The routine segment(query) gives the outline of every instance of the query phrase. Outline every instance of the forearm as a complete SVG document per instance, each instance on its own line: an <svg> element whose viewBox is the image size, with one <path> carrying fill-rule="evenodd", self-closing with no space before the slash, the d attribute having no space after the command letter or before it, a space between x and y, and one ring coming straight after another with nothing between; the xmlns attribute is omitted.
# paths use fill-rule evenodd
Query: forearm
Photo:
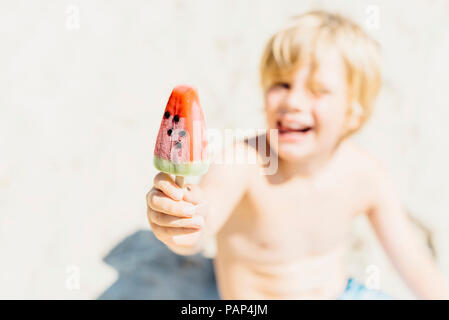
<svg viewBox="0 0 449 320"><path fill-rule="evenodd" d="M415 278L415 281L411 280L409 282L412 289L417 295L420 299L449 299L449 287L447 281L443 275L433 266L424 266L424 268L416 271L421 275Z"/></svg>
<svg viewBox="0 0 449 320"><path fill-rule="evenodd" d="M368 216L375 231L387 254L395 267L408 286L415 294L418 298L425 299L449 299L449 286L446 279L438 269L429 249L425 245L410 220L399 199L398 194L389 178L386 176L385 172L380 170L373 179L373 201Z"/></svg>
<svg viewBox="0 0 449 320"><path fill-rule="evenodd" d="M399 259L394 259L393 262L399 272L410 288L416 295L419 299L449 299L449 286L445 278L438 268L435 262L426 251L421 244L415 244L414 248L408 248L408 250L402 253L402 257Z"/></svg>
<svg viewBox="0 0 449 320"><path fill-rule="evenodd" d="M438 269L429 250L419 238L411 223L403 211L398 211L385 217L379 212L370 217L379 239L395 267L408 286L415 294L418 298L425 299L449 299L449 287L446 280L442 274Z"/></svg>

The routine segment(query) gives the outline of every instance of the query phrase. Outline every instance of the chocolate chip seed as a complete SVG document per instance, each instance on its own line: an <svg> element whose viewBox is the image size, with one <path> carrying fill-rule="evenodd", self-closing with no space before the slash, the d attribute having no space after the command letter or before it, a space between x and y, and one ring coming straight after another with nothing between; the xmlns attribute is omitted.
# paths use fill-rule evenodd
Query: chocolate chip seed
<svg viewBox="0 0 449 320"><path fill-rule="evenodd" d="M177 123L178 121L179 123L179 116L177 115L175 115L173 119L173 121Z"/></svg>
<svg viewBox="0 0 449 320"><path fill-rule="evenodd" d="M164 114L164 118L167 119L170 117L170 112L166 111Z"/></svg>
<svg viewBox="0 0 449 320"><path fill-rule="evenodd" d="M167 132L167 133L170 137L172 133L172 129L169 129Z"/></svg>

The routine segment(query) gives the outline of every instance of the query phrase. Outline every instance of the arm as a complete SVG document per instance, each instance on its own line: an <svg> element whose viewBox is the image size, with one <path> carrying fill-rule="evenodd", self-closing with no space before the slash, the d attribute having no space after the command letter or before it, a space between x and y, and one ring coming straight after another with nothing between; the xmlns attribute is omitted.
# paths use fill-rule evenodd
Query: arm
<svg viewBox="0 0 449 320"><path fill-rule="evenodd" d="M252 168L248 165L237 165L229 164L223 165L213 164L206 175L202 179L199 185L188 185L181 189L175 184L169 175L160 172L155 178L154 186L147 196L148 206L148 217L150 225L156 237L167 245L173 252L184 255L194 254L202 250L206 241L217 233L247 189ZM241 143L229 147L225 152L248 152L245 144ZM193 215L185 215L185 208L194 208Z"/></svg>
<svg viewBox="0 0 449 320"><path fill-rule="evenodd" d="M382 169L377 168L372 172L376 174L373 193L375 196L372 206L368 214L369 219L382 245L393 264L412 291L419 297L423 299L449 299L449 287L446 280L437 268L431 256L429 251L419 239L412 226L411 222L403 209L398 196L391 183Z"/></svg>
<svg viewBox="0 0 449 320"><path fill-rule="evenodd" d="M248 164L213 164L206 175L202 179L199 185L202 191L204 205L207 209L206 224L205 232L207 237L212 237L220 230L246 191L248 187L251 175L256 168ZM238 154L246 154L246 152L252 152L244 142L227 147L223 152L232 152L235 156Z"/></svg>

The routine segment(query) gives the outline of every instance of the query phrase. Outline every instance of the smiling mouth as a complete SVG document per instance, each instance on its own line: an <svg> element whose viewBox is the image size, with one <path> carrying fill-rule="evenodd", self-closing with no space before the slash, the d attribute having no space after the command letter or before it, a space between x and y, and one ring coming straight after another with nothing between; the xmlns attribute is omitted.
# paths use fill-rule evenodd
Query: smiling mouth
<svg viewBox="0 0 449 320"><path fill-rule="evenodd" d="M277 123L277 127L280 135L289 134L295 134L293 133L300 134L304 134L313 131L313 127L311 126L290 125L283 125L281 121L278 120Z"/></svg>

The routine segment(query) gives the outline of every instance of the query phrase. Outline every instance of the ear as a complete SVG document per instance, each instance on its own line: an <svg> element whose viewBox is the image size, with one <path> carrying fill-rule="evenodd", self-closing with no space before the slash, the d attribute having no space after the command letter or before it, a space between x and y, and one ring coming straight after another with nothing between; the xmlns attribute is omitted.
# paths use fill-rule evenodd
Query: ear
<svg viewBox="0 0 449 320"><path fill-rule="evenodd" d="M353 102L350 106L349 110L348 111L347 124L347 128L349 131L353 131L359 128L362 122L363 114L363 109L361 105L357 102Z"/></svg>

